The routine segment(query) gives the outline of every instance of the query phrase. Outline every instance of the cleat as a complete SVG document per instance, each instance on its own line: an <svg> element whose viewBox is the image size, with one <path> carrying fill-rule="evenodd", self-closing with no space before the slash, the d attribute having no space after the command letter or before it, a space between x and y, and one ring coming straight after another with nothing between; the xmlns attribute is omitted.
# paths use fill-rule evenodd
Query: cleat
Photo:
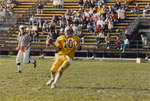
<svg viewBox="0 0 150 101"><path fill-rule="evenodd" d="M34 65L34 68L36 68L36 60L34 60L34 64L33 62Z"/></svg>
<svg viewBox="0 0 150 101"><path fill-rule="evenodd" d="M56 88L56 84L52 83L54 84L51 84L51 88L53 89Z"/></svg>
<svg viewBox="0 0 150 101"><path fill-rule="evenodd" d="M15 73L22 73L22 71L18 71Z"/></svg>
<svg viewBox="0 0 150 101"><path fill-rule="evenodd" d="M45 84L48 86L50 86L53 82L55 80L50 80Z"/></svg>

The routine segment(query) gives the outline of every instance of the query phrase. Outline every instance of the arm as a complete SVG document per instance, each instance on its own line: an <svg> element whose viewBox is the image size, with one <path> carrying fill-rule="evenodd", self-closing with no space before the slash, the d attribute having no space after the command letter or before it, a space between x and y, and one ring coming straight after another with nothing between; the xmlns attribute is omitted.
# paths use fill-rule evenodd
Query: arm
<svg viewBox="0 0 150 101"><path fill-rule="evenodd" d="M57 50L61 49L59 48L59 44L57 45L53 42L52 38L48 38L46 42L46 47L47 49L49 45L51 45Z"/></svg>

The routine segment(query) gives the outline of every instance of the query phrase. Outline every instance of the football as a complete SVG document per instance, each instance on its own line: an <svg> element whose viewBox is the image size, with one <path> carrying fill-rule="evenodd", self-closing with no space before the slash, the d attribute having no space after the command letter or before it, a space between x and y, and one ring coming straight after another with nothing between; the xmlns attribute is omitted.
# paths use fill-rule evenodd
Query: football
<svg viewBox="0 0 150 101"><path fill-rule="evenodd" d="M51 44L53 42L52 38L48 38L46 43L49 44Z"/></svg>

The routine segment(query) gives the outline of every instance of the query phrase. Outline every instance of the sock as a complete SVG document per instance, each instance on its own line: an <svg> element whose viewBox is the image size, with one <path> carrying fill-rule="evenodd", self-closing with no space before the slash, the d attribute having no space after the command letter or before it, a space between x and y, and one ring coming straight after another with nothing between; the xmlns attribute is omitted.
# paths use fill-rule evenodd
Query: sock
<svg viewBox="0 0 150 101"><path fill-rule="evenodd" d="M56 84L59 79L61 78L62 72L57 72L57 73L54 80L53 84Z"/></svg>
<svg viewBox="0 0 150 101"><path fill-rule="evenodd" d="M29 64L30 63L34 64L35 62L35 60L29 60Z"/></svg>
<svg viewBox="0 0 150 101"><path fill-rule="evenodd" d="M17 63L18 71L21 71L21 66L19 62L18 65Z"/></svg>

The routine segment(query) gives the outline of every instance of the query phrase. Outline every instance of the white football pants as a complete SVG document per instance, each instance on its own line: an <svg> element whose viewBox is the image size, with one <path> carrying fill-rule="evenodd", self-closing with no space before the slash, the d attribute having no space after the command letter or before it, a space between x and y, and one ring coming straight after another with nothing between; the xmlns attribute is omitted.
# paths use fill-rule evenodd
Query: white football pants
<svg viewBox="0 0 150 101"><path fill-rule="evenodd" d="M18 63L16 64L21 63L22 56L23 58L23 62L24 64L28 64L29 63L29 59L30 49L29 47L26 51L25 49L25 52L21 52L21 50L19 50L16 58L16 63Z"/></svg>

